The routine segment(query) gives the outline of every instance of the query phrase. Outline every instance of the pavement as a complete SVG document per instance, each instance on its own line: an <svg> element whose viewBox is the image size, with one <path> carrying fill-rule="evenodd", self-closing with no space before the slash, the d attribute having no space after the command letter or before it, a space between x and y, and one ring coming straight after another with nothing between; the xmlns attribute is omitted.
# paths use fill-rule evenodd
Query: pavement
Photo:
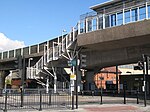
<svg viewBox="0 0 150 112"><path fill-rule="evenodd" d="M144 105L140 104L101 104L103 105L97 104L91 104L89 105L79 105L79 108L77 109L72 110L68 109L63 109L59 110L55 109L47 109L47 110L45 109L41 111L37 110L9 110L6 112L150 112L150 105L147 105L145 108ZM2 112L1 110L0 112Z"/></svg>
<svg viewBox="0 0 150 112"><path fill-rule="evenodd" d="M65 108L65 107L57 109L58 108L44 109L43 107L42 111L40 111L34 108L35 109L28 109L24 110L26 109L18 110L20 109L11 110L7 110L7 112L150 112L150 103L148 100L147 102L147 106L145 107L143 103L143 100L138 100L140 101L139 104L136 104L136 98L127 98L127 104L123 104L123 98L121 97L113 97L107 96L103 97L103 104L100 104L100 99L99 101L100 97L98 96L93 96L95 97L89 96L79 96L79 105L78 109L75 109L73 110ZM76 108L76 105L74 105L74 108ZM1 109L0 112L3 112Z"/></svg>

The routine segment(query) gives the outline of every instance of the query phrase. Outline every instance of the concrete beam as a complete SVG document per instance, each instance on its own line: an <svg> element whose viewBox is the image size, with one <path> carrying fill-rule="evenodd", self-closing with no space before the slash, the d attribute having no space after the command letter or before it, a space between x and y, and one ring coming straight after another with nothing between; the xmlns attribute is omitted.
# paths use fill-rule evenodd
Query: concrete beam
<svg viewBox="0 0 150 112"><path fill-rule="evenodd" d="M150 45L148 44L149 45L139 46L129 47L125 48L115 49L111 50L103 51L92 50L83 52L83 54L86 54L87 56L87 60L86 65L87 63L87 68L91 69L97 67L101 68L106 67L118 65L120 65L134 63L139 62L137 61L142 60L142 54L145 54L150 55Z"/></svg>
<svg viewBox="0 0 150 112"><path fill-rule="evenodd" d="M137 46L146 44L150 44L150 24L150 20L142 20L144 21L133 22L135 23L130 23L125 25L114 27L101 30L99 30L83 34L78 35L77 41L78 45L89 49L98 50L104 51L112 49L123 48L133 46Z"/></svg>

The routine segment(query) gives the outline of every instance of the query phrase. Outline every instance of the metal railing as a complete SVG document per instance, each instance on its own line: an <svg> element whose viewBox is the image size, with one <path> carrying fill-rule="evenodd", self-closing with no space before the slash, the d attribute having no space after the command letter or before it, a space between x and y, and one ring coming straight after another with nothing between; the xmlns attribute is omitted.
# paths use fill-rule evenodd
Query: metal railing
<svg viewBox="0 0 150 112"><path fill-rule="evenodd" d="M3 110L5 112L8 110L18 110L27 109L27 110L31 109L35 109L41 111L43 109L52 109L50 108L57 109L71 109L71 98L70 93L68 89L60 90L56 91L58 92L56 93L55 94L53 90L49 90L49 93L46 93L46 91L41 89L24 89L23 94L23 99L21 99L21 91L16 89L17 90L13 89L14 90L6 90L6 91L0 98L0 110Z"/></svg>
<svg viewBox="0 0 150 112"><path fill-rule="evenodd" d="M40 78L38 74L44 69L44 65L45 66L50 62L54 60L58 60L60 56L61 58L62 54L66 52L67 50L72 44L75 40L77 36L77 25L71 29L71 32L66 35L63 35L61 38L62 41L61 42L57 41L58 42L53 42L53 47L48 48L50 49L44 50L44 54L43 55L36 64L32 67L27 67L27 78ZM47 44L46 46L48 46Z"/></svg>
<svg viewBox="0 0 150 112"><path fill-rule="evenodd" d="M20 48L12 50L0 52L0 60L12 58L16 58L21 55L24 56L22 55L26 56L24 55L29 55L38 53L43 52L44 46L44 45L46 42L43 43L35 45L22 48Z"/></svg>
<svg viewBox="0 0 150 112"><path fill-rule="evenodd" d="M91 16L87 16L86 18L82 19L79 21L78 30L78 34L92 32L90 31L100 30L113 27L124 25L132 22L141 21L146 19L150 19L150 1L146 1L148 2L143 2L141 3L130 7L124 8L120 10L114 11L107 13L100 14Z"/></svg>
<svg viewBox="0 0 150 112"><path fill-rule="evenodd" d="M141 91L135 90L130 91L132 90L121 90L118 92L115 90L103 90L102 92L99 90L86 90L85 92L85 90L78 93L81 95L79 99L79 103L80 105L82 104L95 103L93 104L97 103L100 104L98 103L105 104L142 104L144 103L144 99L143 94L145 94ZM149 96L148 94L147 100L147 104L149 104L150 103Z"/></svg>

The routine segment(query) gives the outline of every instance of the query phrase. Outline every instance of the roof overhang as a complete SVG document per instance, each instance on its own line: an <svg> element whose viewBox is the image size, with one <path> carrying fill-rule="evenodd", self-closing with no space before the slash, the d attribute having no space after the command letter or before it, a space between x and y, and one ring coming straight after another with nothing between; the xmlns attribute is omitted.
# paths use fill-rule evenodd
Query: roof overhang
<svg viewBox="0 0 150 112"><path fill-rule="evenodd" d="M112 4L116 4L115 3L123 1L124 0L112 0L99 4L95 5L90 7L90 9L94 10L98 8L101 8Z"/></svg>

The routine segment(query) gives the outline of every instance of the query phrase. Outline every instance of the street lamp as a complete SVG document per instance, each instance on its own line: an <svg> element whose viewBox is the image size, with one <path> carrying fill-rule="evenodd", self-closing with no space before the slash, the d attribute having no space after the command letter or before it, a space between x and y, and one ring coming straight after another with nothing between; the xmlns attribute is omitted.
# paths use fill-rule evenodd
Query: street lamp
<svg viewBox="0 0 150 112"><path fill-rule="evenodd" d="M28 63L28 67L32 66L31 65L31 60L33 60L33 58L29 58Z"/></svg>
<svg viewBox="0 0 150 112"><path fill-rule="evenodd" d="M33 58L29 58L28 63L28 68L29 72L28 72L30 76L31 77L32 77L31 72L31 60L33 60Z"/></svg>
<svg viewBox="0 0 150 112"><path fill-rule="evenodd" d="M68 32L66 30L62 30L61 34L62 40L62 51L64 51L64 45L63 40L64 42L63 33Z"/></svg>

